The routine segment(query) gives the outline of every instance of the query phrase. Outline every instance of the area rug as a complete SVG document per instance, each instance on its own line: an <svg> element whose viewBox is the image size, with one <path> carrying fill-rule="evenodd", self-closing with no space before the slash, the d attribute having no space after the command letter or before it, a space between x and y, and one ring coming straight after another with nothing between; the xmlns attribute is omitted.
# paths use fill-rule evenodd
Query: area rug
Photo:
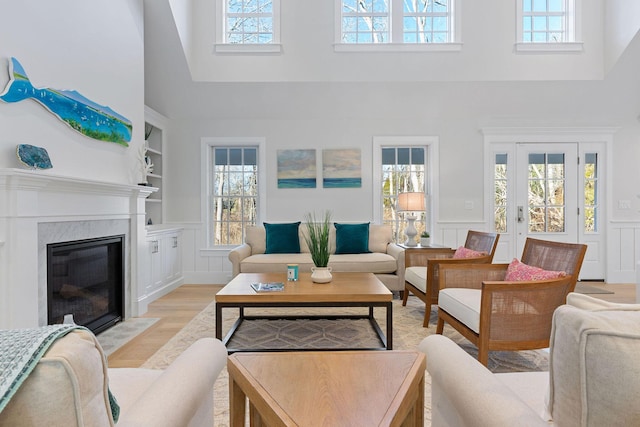
<svg viewBox="0 0 640 427"><path fill-rule="evenodd" d="M415 349L423 338L434 333L437 316L437 307L433 307L430 328L422 328L422 322L425 308L424 303L414 297L410 297L407 306L403 307L400 300L393 300L393 336L394 349ZM215 336L215 303L211 303L177 334L141 366L147 368L164 369L185 349L199 338ZM525 351L521 352L490 352L488 368L494 372L535 371L548 371L548 359L546 351ZM228 375L225 368L221 373L214 386L214 405L215 427L225 427L229 425L228 390ZM454 340L473 356L477 358L477 350L472 344L449 326L445 326L445 335ZM425 426L431 426L430 393L430 377L426 373L425 382ZM237 316L237 310L228 309L223 311L223 330L228 331ZM288 309L287 314L314 314L311 309ZM384 325L385 311L377 308L375 315L379 324ZM264 310L246 308L245 315L264 314ZM341 309L340 313L361 314L363 310L355 308L353 309ZM268 313L273 314L275 308ZM313 309L314 312L323 309Z"/></svg>
<svg viewBox="0 0 640 427"><path fill-rule="evenodd" d="M114 352L132 339L147 329L159 320L158 318L131 318L117 324L101 333L96 336L103 349L104 353L108 356Z"/></svg>

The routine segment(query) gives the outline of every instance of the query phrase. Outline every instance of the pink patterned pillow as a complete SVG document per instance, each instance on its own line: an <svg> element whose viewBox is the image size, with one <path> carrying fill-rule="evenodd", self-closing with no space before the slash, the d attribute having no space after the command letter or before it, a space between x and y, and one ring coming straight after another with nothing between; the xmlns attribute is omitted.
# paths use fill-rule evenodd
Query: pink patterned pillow
<svg viewBox="0 0 640 427"><path fill-rule="evenodd" d="M537 267L525 264L514 258L512 262L509 264L504 281L526 281L547 280L559 278L567 276L565 271L550 271Z"/></svg>
<svg viewBox="0 0 640 427"><path fill-rule="evenodd" d="M471 258L475 257L486 256L487 254L486 252L482 252L476 251L460 246L455 252L452 258L456 259L463 258Z"/></svg>

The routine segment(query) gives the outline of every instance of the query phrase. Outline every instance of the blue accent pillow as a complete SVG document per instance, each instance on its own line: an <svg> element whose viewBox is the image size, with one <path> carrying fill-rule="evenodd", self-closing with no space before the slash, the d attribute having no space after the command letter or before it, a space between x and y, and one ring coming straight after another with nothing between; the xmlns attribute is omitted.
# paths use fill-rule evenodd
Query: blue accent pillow
<svg viewBox="0 0 640 427"><path fill-rule="evenodd" d="M266 254L287 253L300 253L300 244L298 230L301 222L296 222L294 223L284 223L274 224L264 223L266 234Z"/></svg>
<svg viewBox="0 0 640 427"><path fill-rule="evenodd" d="M369 242L369 223L355 224L343 224L335 223L336 233L336 254L347 254L370 253L368 246Z"/></svg>

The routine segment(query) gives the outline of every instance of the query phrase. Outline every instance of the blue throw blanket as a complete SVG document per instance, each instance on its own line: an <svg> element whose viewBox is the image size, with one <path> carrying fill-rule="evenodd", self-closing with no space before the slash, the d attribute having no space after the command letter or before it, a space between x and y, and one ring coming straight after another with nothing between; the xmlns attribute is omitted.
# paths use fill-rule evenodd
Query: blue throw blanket
<svg viewBox="0 0 640 427"><path fill-rule="evenodd" d="M5 408L9 401L36 366L40 359L55 341L75 329L89 329L73 324L59 324L30 329L0 330L0 413ZM109 391L109 399L113 417L116 422L119 414L119 406Z"/></svg>

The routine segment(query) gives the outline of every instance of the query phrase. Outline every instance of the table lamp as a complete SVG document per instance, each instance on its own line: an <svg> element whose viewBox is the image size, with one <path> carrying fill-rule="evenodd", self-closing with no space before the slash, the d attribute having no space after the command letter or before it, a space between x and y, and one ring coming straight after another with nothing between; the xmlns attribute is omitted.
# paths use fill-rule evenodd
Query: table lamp
<svg viewBox="0 0 640 427"><path fill-rule="evenodd" d="M415 236L418 234L414 224L415 220L417 219L413 212L421 212L425 211L425 197L423 192L406 192L398 194L397 204L399 212L409 212L405 217L407 222L407 226L405 230L405 234L407 238L404 244L409 247L413 247L417 246Z"/></svg>

